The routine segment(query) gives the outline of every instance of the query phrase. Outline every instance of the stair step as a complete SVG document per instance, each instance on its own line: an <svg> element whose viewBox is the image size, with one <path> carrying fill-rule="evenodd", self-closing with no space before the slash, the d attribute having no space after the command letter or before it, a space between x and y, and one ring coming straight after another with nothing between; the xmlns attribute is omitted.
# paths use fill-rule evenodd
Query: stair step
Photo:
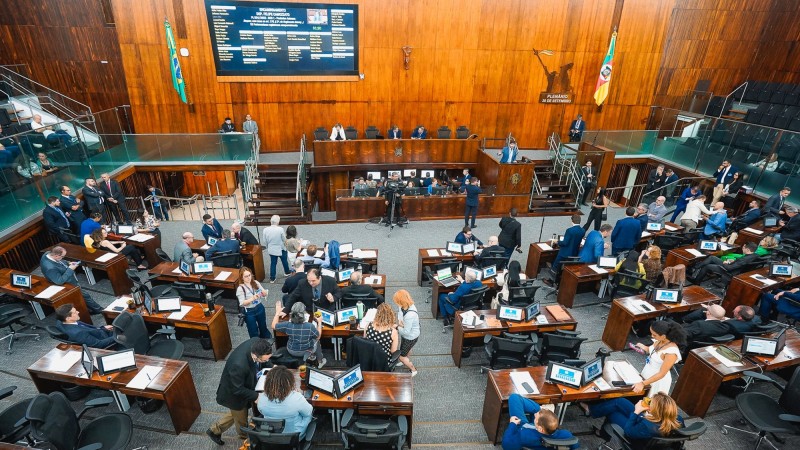
<svg viewBox="0 0 800 450"><path fill-rule="evenodd" d="M297 203L295 199L269 200L262 199L258 198L253 198L249 203L254 206L269 207L284 207L288 205L296 205Z"/></svg>

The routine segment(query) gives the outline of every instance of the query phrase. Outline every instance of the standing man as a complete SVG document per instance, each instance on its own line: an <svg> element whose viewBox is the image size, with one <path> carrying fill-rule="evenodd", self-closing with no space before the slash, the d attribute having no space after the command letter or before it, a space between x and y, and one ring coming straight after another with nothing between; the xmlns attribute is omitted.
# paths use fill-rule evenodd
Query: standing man
<svg viewBox="0 0 800 450"><path fill-rule="evenodd" d="M597 185L596 178L596 169L594 169L592 161L587 160L583 168L581 168L582 182L584 190L583 197L581 200L581 204L586 205L586 200L590 195L594 193Z"/></svg>
<svg viewBox="0 0 800 450"><path fill-rule="evenodd" d="M111 179L109 173L105 173L101 174L102 181L100 187L109 203L117 206L121 212L122 218L121 218L124 223L131 224L129 213L125 203L125 196L118 182ZM110 216L114 216L113 211Z"/></svg>
<svg viewBox="0 0 800 450"><path fill-rule="evenodd" d="M221 125L220 129L222 133L230 133L235 132L235 127L230 117L226 117L224 120L223 124Z"/></svg>
<svg viewBox="0 0 800 450"><path fill-rule="evenodd" d="M608 223L601 225L599 231L595 230L590 231L586 238L585 242L579 253L579 258L581 262L589 264L598 264L600 256L603 256L604 252L609 246L604 240L606 238L612 233L613 227Z"/></svg>
<svg viewBox="0 0 800 450"><path fill-rule="evenodd" d="M666 169L665 174L664 186L668 186L675 182L679 180L678 175L671 169ZM661 195L667 196L671 196L674 191L676 186L672 186L662 190Z"/></svg>
<svg viewBox="0 0 800 450"><path fill-rule="evenodd" d="M503 147L502 151L496 154L501 157L500 163L514 163L519 153L517 144L514 138L509 138L508 145Z"/></svg>
<svg viewBox="0 0 800 450"><path fill-rule="evenodd" d="M69 282L73 283L79 287L84 300L91 315L102 313L103 309L89 294L80 287L75 272L81 262L73 261L68 264L63 260L67 252L62 246L55 246L48 252L44 253L40 261L41 271L49 282L60 286Z"/></svg>
<svg viewBox="0 0 800 450"><path fill-rule="evenodd" d="M203 262L204 258L197 253L192 252L190 245L194 240L193 234L190 232L184 232L182 235L182 240L175 244L173 255L173 262L184 262L191 265L197 262Z"/></svg>
<svg viewBox="0 0 800 450"><path fill-rule="evenodd" d="M152 198L151 202L154 214L158 220L169 220L169 217L166 205L163 204L160 197L163 197L163 192L159 189L152 185L147 185L147 192L146 196L151 196Z"/></svg>
<svg viewBox="0 0 800 450"><path fill-rule="evenodd" d="M248 229L244 228L240 222L234 222L231 227L232 234L235 239L245 243L247 245L259 245L257 238Z"/></svg>
<svg viewBox="0 0 800 450"><path fill-rule="evenodd" d="M685 227L686 232L690 231L696 228L702 217L702 214L711 215L713 212L706 208L704 202L706 198L704 195L698 195L687 204L685 212L681 219L681 225Z"/></svg>
<svg viewBox="0 0 800 450"><path fill-rule="evenodd" d="M262 239L267 252L270 257L270 283L275 283L277 262L280 257L284 272L284 276L290 275L290 269L288 263L288 253L285 245L286 237L284 229L279 226L281 216L273 215L270 220L270 226L265 228L262 232Z"/></svg>
<svg viewBox="0 0 800 450"><path fill-rule="evenodd" d="M676 208L670 220L670 222L674 223L676 219L681 212L685 212L688 204L700 191L699 186L692 186L684 189L680 196L676 202Z"/></svg>
<svg viewBox="0 0 800 450"><path fill-rule="evenodd" d="M586 126L584 121L582 121L582 115L578 114L576 119L570 124L570 130L569 132L570 142L580 142L584 131Z"/></svg>
<svg viewBox="0 0 800 450"><path fill-rule="evenodd" d="M713 175L716 179L716 184L713 193L712 203L715 203L721 199L724 195L724 187L733 181L733 174L739 171L732 166L728 160L724 160L717 170Z"/></svg>
<svg viewBox="0 0 800 450"><path fill-rule="evenodd" d="M785 213L782 210L786 199L791 192L791 188L785 186L779 193L772 196L766 202L762 211L762 215L777 217Z"/></svg>
<svg viewBox="0 0 800 450"><path fill-rule="evenodd" d="M90 211L94 213L99 213L103 216L105 216L106 208L106 200L105 196L97 187L96 180L92 178L85 178L85 185L82 192L86 200L87 205Z"/></svg>
<svg viewBox="0 0 800 450"><path fill-rule="evenodd" d="M664 205L667 198L663 196L659 196L656 201L650 204L647 209L648 211L647 216L649 222L661 223L663 219L667 212L667 209Z"/></svg>
<svg viewBox="0 0 800 450"><path fill-rule="evenodd" d="M660 163L657 168L651 171L648 177L648 183L645 189L645 198L641 199L645 201L653 196L661 195L659 191L664 185L666 177L664 173L664 165Z"/></svg>
<svg viewBox="0 0 800 450"><path fill-rule="evenodd" d="M320 269L315 268L308 271L305 275L305 280L300 279L296 287L289 296L288 302L283 306L283 314L289 314L293 304L299 302L304 304L306 312L312 314L315 306L321 306L335 309L335 304L342 298L342 293L336 281L333 277L321 275Z"/></svg>
<svg viewBox="0 0 800 450"><path fill-rule="evenodd" d="M621 252L633 249L641 238L642 230L640 222L634 216L636 213L636 208L632 207L627 207L626 212L626 217L618 221L614 227L611 235L612 251L612 255L616 256Z"/></svg>
<svg viewBox="0 0 800 450"><path fill-rule="evenodd" d="M213 237L217 239L222 239L222 234L223 228L219 222L209 214L205 214L202 218L204 223L201 229L201 232L205 240L208 242L209 237Z"/></svg>
<svg viewBox="0 0 800 450"><path fill-rule="evenodd" d="M479 195L482 191L480 187L480 180L477 178L472 178L470 183L462 186L460 190L462 192L466 192L465 211L464 220L465 218L465 227L468 226L473 229L477 227L475 223L479 204ZM471 226L469 222L471 216Z"/></svg>
<svg viewBox="0 0 800 450"><path fill-rule="evenodd" d="M498 226L501 228L501 232L498 238L500 247L501 246L505 249L505 258L510 258L515 248L521 253L521 224L516 219L518 213L516 208L511 208L508 216L501 219Z"/></svg>
<svg viewBox="0 0 800 450"><path fill-rule="evenodd" d="M70 222L64 211L61 208L59 197L51 196L47 200L48 205L43 209L43 219L45 227L49 233L57 237L62 242L69 242L68 237L63 233L66 231L70 231Z"/></svg>
<svg viewBox="0 0 800 450"><path fill-rule="evenodd" d="M258 133L258 126L256 122L252 119L250 114L247 114L244 121L243 126L243 132L252 134L256 149L258 150L260 147L260 139Z"/></svg>
<svg viewBox="0 0 800 450"><path fill-rule="evenodd" d="M231 352L225 364L216 394L216 400L219 405L228 408L228 412L206 430L206 434L217 444L221 446L225 444L221 437L224 432L235 424L235 430L240 440L244 440L248 437L241 428L248 428L248 411L258 398L259 394L255 389L258 373L262 367L271 367L269 360L273 352L273 342L262 338L254 337L244 342Z"/></svg>
<svg viewBox="0 0 800 450"><path fill-rule="evenodd" d="M82 208L82 202L72 195L71 194L71 189L67 186L61 186L60 190L61 194L60 199L60 206L72 224L73 229L78 230L85 217Z"/></svg>
<svg viewBox="0 0 800 450"><path fill-rule="evenodd" d="M581 214L573 214L571 218L572 224L565 232L562 240L558 242L558 253L552 264L553 271L557 274L560 272L560 262L565 258L578 256L580 245L585 233L580 224L581 220Z"/></svg>

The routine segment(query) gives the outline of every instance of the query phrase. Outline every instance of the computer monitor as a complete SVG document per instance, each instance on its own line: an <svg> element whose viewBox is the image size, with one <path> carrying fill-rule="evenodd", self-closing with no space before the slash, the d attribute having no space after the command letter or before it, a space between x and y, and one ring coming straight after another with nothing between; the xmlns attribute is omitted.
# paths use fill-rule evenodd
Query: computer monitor
<svg viewBox="0 0 800 450"><path fill-rule="evenodd" d="M463 245L459 243L455 242L447 241L446 244L446 251L452 253L463 254Z"/></svg>
<svg viewBox="0 0 800 450"><path fill-rule="evenodd" d="M207 243L210 246L212 246L216 244L218 240L218 239L213 237L209 237Z"/></svg>
<svg viewBox="0 0 800 450"><path fill-rule="evenodd" d="M11 286L24 289L30 289L32 285L32 279L31 275L27 274L11 273L10 278Z"/></svg>
<svg viewBox="0 0 800 450"><path fill-rule="evenodd" d="M321 274L321 275L330 277L337 278L337 272L333 270L325 268L320 268Z"/></svg>
<svg viewBox="0 0 800 450"><path fill-rule="evenodd" d="M350 277L355 270L355 269L351 268L347 268L349 269L345 269L338 272L337 277L338 282L342 282L349 281Z"/></svg>
<svg viewBox="0 0 800 450"><path fill-rule="evenodd" d="M464 254L474 253L476 249L475 244L476 243L471 242L470 243L464 244L463 245L462 250Z"/></svg>
<svg viewBox="0 0 800 450"><path fill-rule="evenodd" d="M646 227L646 231L658 232L659 230L660 232L663 227L663 225L659 222L648 222Z"/></svg>
<svg viewBox="0 0 800 450"><path fill-rule="evenodd" d="M772 263L770 266L770 276L791 277L792 275L792 265L788 264Z"/></svg>
<svg viewBox="0 0 800 450"><path fill-rule="evenodd" d="M213 273L213 262L209 261L205 261L203 262L195 262L193 266L193 274L208 274Z"/></svg>
<svg viewBox="0 0 800 450"><path fill-rule="evenodd" d="M358 192L363 192L362 196L367 197L373 197L377 196L378 190L377 188L366 188L368 189L363 189Z"/></svg>
<svg viewBox="0 0 800 450"><path fill-rule="evenodd" d="M334 383L335 377L318 369L312 367L308 367L308 375L307 384L310 389L312 389L323 392L334 397L336 392Z"/></svg>
<svg viewBox="0 0 800 450"><path fill-rule="evenodd" d="M317 307L315 307L315 311L321 313L321 320L322 324L332 327L336 326L336 315L335 313L325 309Z"/></svg>
<svg viewBox="0 0 800 450"><path fill-rule="evenodd" d="M653 300L657 302L663 303L674 304L680 303L682 299L682 293L680 289L666 289L656 288L653 292Z"/></svg>
<svg viewBox="0 0 800 450"><path fill-rule="evenodd" d="M391 179L392 177L392 176L396 174L399 178L402 174L402 170L389 170L388 173L388 177L386 178Z"/></svg>
<svg viewBox="0 0 800 450"><path fill-rule="evenodd" d="M603 372L603 361L601 357L598 357L586 363L582 368L583 374L583 379L582 383L585 385L589 383L602 376Z"/></svg>
<svg viewBox="0 0 800 450"><path fill-rule="evenodd" d="M340 255L343 254L349 254L353 252L353 245L352 241L347 243L341 243L339 246L339 251Z"/></svg>
<svg viewBox="0 0 800 450"><path fill-rule="evenodd" d="M181 311L181 297L161 297L155 299L155 311L159 313Z"/></svg>
<svg viewBox="0 0 800 450"><path fill-rule="evenodd" d="M427 189L422 189L418 187L408 187L410 188L406 188L404 194L407 196L417 196L422 194L422 191L427 192Z"/></svg>
<svg viewBox="0 0 800 450"><path fill-rule="evenodd" d="M452 277L452 271L450 267L449 266L437 270L436 275L436 279L440 281L441 280L446 279Z"/></svg>
<svg viewBox="0 0 800 450"><path fill-rule="evenodd" d="M471 273L475 275L475 279L479 281L482 280L483 272L481 269L473 267L467 267L464 269L465 275L465 277L469 274Z"/></svg>
<svg viewBox="0 0 800 450"><path fill-rule="evenodd" d="M524 319L525 308L505 305L500 305L497 310L497 319L515 322L522 322Z"/></svg>
<svg viewBox="0 0 800 450"><path fill-rule="evenodd" d="M583 371L582 369L551 361L548 365L546 372L546 380L549 382L563 384L576 389L582 387Z"/></svg>
<svg viewBox="0 0 800 450"><path fill-rule="evenodd" d="M148 315L152 314L153 301L149 291L145 286L140 292L142 303Z"/></svg>
<svg viewBox="0 0 800 450"><path fill-rule="evenodd" d="M363 383L364 379L360 365L357 365L335 378L336 384L337 397L342 397Z"/></svg>
<svg viewBox="0 0 800 450"><path fill-rule="evenodd" d="M94 362L94 358L89 349L87 345L83 344L82 347L82 358L81 362L87 377L87 378L91 378L91 376L94 370L95 366Z"/></svg>
<svg viewBox="0 0 800 450"><path fill-rule="evenodd" d="M496 276L497 274L497 270L496 265L491 265L484 268L483 269L483 279L489 279Z"/></svg>
<svg viewBox="0 0 800 450"><path fill-rule="evenodd" d="M179 267L181 272L185 275L187 275L187 276L191 274L191 265L188 263L184 261L180 261Z"/></svg>
<svg viewBox="0 0 800 450"><path fill-rule="evenodd" d="M434 195L443 195L446 193L447 187L445 186L432 186L431 190L431 194Z"/></svg>
<svg viewBox="0 0 800 450"><path fill-rule="evenodd" d="M370 175L372 176L372 180L377 182L377 181L381 179L382 176L380 171L368 171L367 174L367 179L369 179Z"/></svg>
<svg viewBox="0 0 800 450"><path fill-rule="evenodd" d="M131 235L135 234L135 229L133 225L117 225L116 228L116 233L120 235Z"/></svg>
<svg viewBox="0 0 800 450"><path fill-rule="evenodd" d="M410 169L405 169L407 170L403 170L403 177L405 178L413 176L412 173L415 174L416 174L416 170Z"/></svg>
<svg viewBox="0 0 800 450"><path fill-rule="evenodd" d="M435 176L435 171L433 170L429 170L423 169L419 171L421 178L434 178Z"/></svg>
<svg viewBox="0 0 800 450"><path fill-rule="evenodd" d="M770 216L765 218L763 223L765 228L777 227L778 223L778 218L773 216Z"/></svg>
<svg viewBox="0 0 800 450"><path fill-rule="evenodd" d="M529 321L533 320L536 316L540 314L540 302L533 302L525 307L525 320Z"/></svg>
<svg viewBox="0 0 800 450"><path fill-rule="evenodd" d="M786 330L785 328L780 331L776 337L772 338L757 336L744 336L742 342L741 353L751 354L773 357L782 351L785 346L786 336Z"/></svg>
<svg viewBox="0 0 800 450"><path fill-rule="evenodd" d="M136 369L136 364L134 351L133 349L123 350L124 351L115 352L105 355L99 356L96 358L98 370L101 375L106 375L110 373L127 371Z"/></svg>
<svg viewBox="0 0 800 450"><path fill-rule="evenodd" d="M699 249L703 251L716 251L718 247L718 242L714 241L705 240L701 240L699 244Z"/></svg>
<svg viewBox="0 0 800 450"><path fill-rule="evenodd" d="M601 256L598 263L598 267L611 269L616 267L617 261L618 260L614 257L609 257Z"/></svg>
<svg viewBox="0 0 800 450"><path fill-rule="evenodd" d="M357 317L357 307L356 306L340 309L336 311L336 325L342 324L349 323L349 317Z"/></svg>

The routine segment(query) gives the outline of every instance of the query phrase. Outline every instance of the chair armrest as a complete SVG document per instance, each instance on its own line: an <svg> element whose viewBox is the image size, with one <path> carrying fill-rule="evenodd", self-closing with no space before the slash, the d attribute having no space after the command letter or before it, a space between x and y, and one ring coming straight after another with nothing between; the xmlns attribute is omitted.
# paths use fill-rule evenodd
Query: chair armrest
<svg viewBox="0 0 800 450"><path fill-rule="evenodd" d="M406 416L402 415L398 416L397 415L398 425L398 426L400 430L403 434L405 437L408 433L408 424Z"/></svg>
<svg viewBox="0 0 800 450"><path fill-rule="evenodd" d="M354 415L355 411L355 410L351 408L346 410L345 411L342 416L341 421L341 425L343 428L348 426L350 423Z"/></svg>
<svg viewBox="0 0 800 450"><path fill-rule="evenodd" d="M23 417L14 424L14 428L20 428L28 424L29 420L25 417Z"/></svg>
<svg viewBox="0 0 800 450"><path fill-rule="evenodd" d="M223 295L224 291L223 290L219 290L213 293L212 294L212 299L216 300L215 301L215 302Z"/></svg>
<svg viewBox="0 0 800 450"><path fill-rule="evenodd" d="M313 417L312 418L311 422L307 426L304 440L307 442L312 442L317 426L317 418Z"/></svg>
<svg viewBox="0 0 800 450"><path fill-rule="evenodd" d="M781 390L785 389L785 386L781 384L775 380L761 373L752 371L744 371L743 374L745 376L750 377L755 379L773 384Z"/></svg>
<svg viewBox="0 0 800 450"><path fill-rule="evenodd" d="M632 445L630 442L625 436L623 428L616 424L610 423L606 423L603 428L610 432L609 434L616 437L628 446Z"/></svg>
<svg viewBox="0 0 800 450"><path fill-rule="evenodd" d="M782 420L790 422L800 423L800 416L796 415L788 414L780 414L778 417Z"/></svg>
<svg viewBox="0 0 800 450"><path fill-rule="evenodd" d="M493 336L490 334L486 334L484 337L483 342L484 340L484 344L489 344L487 343L491 342Z"/></svg>
<svg viewBox="0 0 800 450"><path fill-rule="evenodd" d="M559 334L563 334L561 335L576 337L580 335L582 333L579 331L562 330L558 329L556 333Z"/></svg>
<svg viewBox="0 0 800 450"><path fill-rule="evenodd" d="M98 408L98 407L107 406L113 403L114 399L111 397L102 397L100 398L93 399L86 402L83 409L77 414L78 420L82 417L84 413L91 409Z"/></svg>
<svg viewBox="0 0 800 450"><path fill-rule="evenodd" d="M176 332L175 328L169 328L167 329L158 329L153 337L157 335L174 335Z"/></svg>
<svg viewBox="0 0 800 450"><path fill-rule="evenodd" d="M17 387L18 386L9 386L0 390L0 399L3 399L9 397Z"/></svg>
<svg viewBox="0 0 800 450"><path fill-rule="evenodd" d="M726 335L715 337L711 337L711 340L717 343L724 343L732 341L736 338L733 334L726 334Z"/></svg>

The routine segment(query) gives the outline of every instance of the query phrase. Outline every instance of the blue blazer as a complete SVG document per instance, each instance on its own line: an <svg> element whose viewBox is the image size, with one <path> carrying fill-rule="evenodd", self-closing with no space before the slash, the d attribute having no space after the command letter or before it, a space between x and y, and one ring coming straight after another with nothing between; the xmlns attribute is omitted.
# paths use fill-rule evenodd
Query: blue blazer
<svg viewBox="0 0 800 450"><path fill-rule="evenodd" d="M232 238L230 239L221 239L219 240L205 252L205 258L209 259L218 253L240 253L240 242L237 240Z"/></svg>
<svg viewBox="0 0 800 450"><path fill-rule="evenodd" d="M76 276L74 271L67 266L51 260L46 256L50 254L50 252L46 252L40 259L40 264L42 272L49 282L58 285L62 285L69 282L78 285Z"/></svg>
<svg viewBox="0 0 800 450"><path fill-rule="evenodd" d="M60 208L57 211L57 207L53 207L48 204L43 211L43 218L44 224L48 232L57 236L62 240L62 228L69 230L71 225L63 212L59 213Z"/></svg>
<svg viewBox="0 0 800 450"><path fill-rule="evenodd" d="M598 231L592 230L587 236L584 244L579 254L579 258L581 262L591 264L596 264L604 253L604 240L602 234Z"/></svg>
<svg viewBox="0 0 800 450"><path fill-rule="evenodd" d="M611 237L612 249L612 253L615 254L620 251L627 250L634 248L641 238L642 229L640 223L636 218L631 217L627 217L618 221L613 229Z"/></svg>
<svg viewBox="0 0 800 450"><path fill-rule="evenodd" d="M513 163L516 159L519 153L519 149L517 148L514 149L512 153L511 149L507 146L502 148L502 153L500 163Z"/></svg>
<svg viewBox="0 0 800 450"><path fill-rule="evenodd" d="M681 194L679 198L676 202L676 209L685 209L689 201L689 198L693 198L696 194L692 194L690 187L686 187Z"/></svg>
<svg viewBox="0 0 800 450"><path fill-rule="evenodd" d="M393 129L389 129L387 133L387 139L402 139L402 130L398 129L397 131L397 135L395 137L395 131L394 133Z"/></svg>
<svg viewBox="0 0 800 450"><path fill-rule="evenodd" d="M204 223L201 230L203 237L207 242L209 237L213 237L221 240L223 228L216 218L213 218L212 221L213 228L208 225Z"/></svg>
<svg viewBox="0 0 800 450"><path fill-rule="evenodd" d="M482 191L480 187L470 184L463 184L460 190L463 192L466 192L466 206L479 206L479 195Z"/></svg>
<svg viewBox="0 0 800 450"><path fill-rule="evenodd" d="M107 347L115 342L113 332L105 329L96 327L79 321L74 325L68 325L61 322L57 322L57 327L69 337L69 340L80 344L84 344L89 347L98 348L103 348Z"/></svg>
<svg viewBox="0 0 800 450"><path fill-rule="evenodd" d="M724 233L726 228L727 218L727 213L724 209L711 215L708 219L704 228L704 234L708 236L720 233Z"/></svg>
<svg viewBox="0 0 800 450"><path fill-rule="evenodd" d="M752 208L744 213L739 219L744 225L748 226L756 222L760 218L761 214L760 209L756 208Z"/></svg>
<svg viewBox="0 0 800 450"><path fill-rule="evenodd" d="M411 136L411 138L421 139L425 139L427 136L427 129L423 129L423 131L420 135L419 130L419 128L415 128Z"/></svg>
<svg viewBox="0 0 800 450"><path fill-rule="evenodd" d="M469 241L466 236L463 232L459 232L455 238L454 242L462 244L466 244L470 242L475 242L478 246L483 246L483 242L473 235Z"/></svg>
<svg viewBox="0 0 800 450"><path fill-rule="evenodd" d="M578 256L580 244L585 232L581 226L577 225L573 225L565 231L563 240L559 241L559 251L552 266L557 266L563 258Z"/></svg>
<svg viewBox="0 0 800 450"><path fill-rule="evenodd" d="M452 303L457 307L461 306L460 305L461 298L465 295L470 293L472 289L479 288L482 286L482 282L477 280L471 283L464 282L453 292L448 295Z"/></svg>
<svg viewBox="0 0 800 450"><path fill-rule="evenodd" d="M716 179L716 184L728 184L732 182L733 178L733 174L738 172L738 169L731 165L725 177L723 178L724 169L721 171L716 171L713 175Z"/></svg>
<svg viewBox="0 0 800 450"><path fill-rule="evenodd" d="M61 208L66 214L67 212L71 222L75 223L78 227L86 219L81 206L76 210L71 210L72 206L76 205L81 205L81 201L72 195L66 196L61 195L59 198L60 200Z"/></svg>
<svg viewBox="0 0 800 450"><path fill-rule="evenodd" d="M768 199L764 206L762 210L763 214L768 215L778 216L785 200L779 194L775 194Z"/></svg>
<svg viewBox="0 0 800 450"><path fill-rule="evenodd" d="M643 213L643 215L638 216L637 215L636 220L640 222L641 231L643 232L646 231L648 222L649 220L647 215Z"/></svg>

